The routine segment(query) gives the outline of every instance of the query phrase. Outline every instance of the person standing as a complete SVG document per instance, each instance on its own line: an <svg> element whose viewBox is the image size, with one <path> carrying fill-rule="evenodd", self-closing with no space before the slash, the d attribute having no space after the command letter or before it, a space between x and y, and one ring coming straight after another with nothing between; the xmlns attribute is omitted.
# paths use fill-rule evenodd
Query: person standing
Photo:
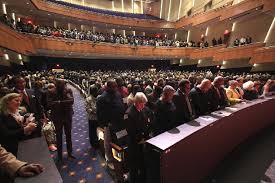
<svg viewBox="0 0 275 183"><path fill-rule="evenodd" d="M134 104L129 107L126 111L124 115L125 124L127 132L129 137L129 141L128 145L129 149L128 160L127 160L130 171L130 183L138 183L145 182L145 169L144 162L143 145L145 141L149 137L149 133L147 128L148 124L150 121L149 117L146 115L145 106L147 99L144 93L140 92L137 92L134 98Z"/></svg>
<svg viewBox="0 0 275 183"><path fill-rule="evenodd" d="M74 100L72 90L68 88L67 87L65 81L61 79L57 79L56 82L56 92L48 96L48 109L51 110L51 114L50 118L52 119L55 126L56 134L57 145L58 155L58 160L62 160L62 147L63 143L62 142L63 128L64 128L66 139L67 150L69 159L75 159L75 158L72 154L72 145L71 132L72 126L73 106Z"/></svg>
<svg viewBox="0 0 275 183"><path fill-rule="evenodd" d="M155 119L154 126L154 135L157 135L162 133L166 131L176 127L177 125L176 121L175 116L176 107L172 100L175 92L175 90L172 86L168 85L167 85L163 88L163 92L162 95L158 101L156 103Z"/></svg>
<svg viewBox="0 0 275 183"><path fill-rule="evenodd" d="M21 76L16 76L14 79L14 84L15 86L13 92L18 93L22 96L22 101L20 106L22 115L28 113L33 113L37 123L37 127L35 132L33 133L31 137L36 137L41 136L42 122L42 121L47 119L45 119L45 115L43 111L43 108L39 100L39 99L38 95L37 97L34 90L32 89L27 89L26 87L26 83L25 79Z"/></svg>
<svg viewBox="0 0 275 183"><path fill-rule="evenodd" d="M96 112L99 125L104 127L104 140L105 158L107 162L109 167L112 169L114 169L112 162L113 160L110 143L111 143L111 130L109 129L115 129L120 127L123 123L123 117L125 110L122 98L120 94L118 92L118 87L116 81L113 79L109 79L107 82L106 86L106 90L97 98L96 105Z"/></svg>
<svg viewBox="0 0 275 183"><path fill-rule="evenodd" d="M88 89L90 90L89 95L86 99L86 110L88 115L89 123L89 136L90 144L93 148L97 148L99 147L99 143L97 135L97 129L98 125L96 113L96 98L98 94L98 88L94 85L93 85Z"/></svg>
<svg viewBox="0 0 275 183"><path fill-rule="evenodd" d="M191 83L186 79L184 79L179 82L179 87L174 96L173 97L173 101L176 107L176 119L179 124L181 124L192 120L195 116L195 111L191 102L190 101L189 95L191 87Z"/></svg>
<svg viewBox="0 0 275 183"><path fill-rule="evenodd" d="M206 79L203 79L201 83L193 88L190 92L191 103L194 105L196 115L198 116L208 114L210 111L210 104L208 92L211 86L211 84L210 80Z"/></svg>

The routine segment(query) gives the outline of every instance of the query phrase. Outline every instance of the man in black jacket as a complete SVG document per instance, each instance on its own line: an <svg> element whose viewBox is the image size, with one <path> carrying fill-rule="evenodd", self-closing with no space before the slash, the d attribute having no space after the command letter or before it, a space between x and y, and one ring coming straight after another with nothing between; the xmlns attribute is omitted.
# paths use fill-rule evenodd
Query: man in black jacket
<svg viewBox="0 0 275 183"><path fill-rule="evenodd" d="M210 80L206 79L204 79L201 83L200 85L194 87L190 92L191 103L194 105L196 116L204 115L210 113L210 103L209 96L208 92L211 86L211 84Z"/></svg>
<svg viewBox="0 0 275 183"><path fill-rule="evenodd" d="M41 135L42 121L40 120L44 119L45 120L44 110L38 98L40 98L35 95L35 91L32 89L27 89L26 86L26 82L24 78L20 76L16 76L14 79L15 88L14 88L13 92L21 94L22 98L22 101L20 107L22 107L24 109L22 113L26 114L27 113L34 113L35 120L38 126L36 132L30 137L36 137Z"/></svg>
<svg viewBox="0 0 275 183"><path fill-rule="evenodd" d="M209 91L210 103L211 111L213 111L224 108L227 106L228 106L228 101L225 90L223 87L224 83L224 78L221 76L217 76L214 80Z"/></svg>
<svg viewBox="0 0 275 183"><path fill-rule="evenodd" d="M100 126L104 127L104 140L105 156L106 160L109 164L111 169L113 169L112 161L113 159L110 144L111 140L111 136L116 129L120 129L123 123L123 118L125 110L122 98L120 94L118 92L118 87L116 81L113 79L107 81L107 83L106 90L97 98L96 105L96 112L98 121Z"/></svg>
<svg viewBox="0 0 275 183"><path fill-rule="evenodd" d="M174 96L173 97L173 101L176 107L176 119L179 124L181 124L192 120L193 118L194 120L195 115L193 106L190 101L189 96L190 91L191 87L191 83L186 79L184 79L179 82L179 87Z"/></svg>

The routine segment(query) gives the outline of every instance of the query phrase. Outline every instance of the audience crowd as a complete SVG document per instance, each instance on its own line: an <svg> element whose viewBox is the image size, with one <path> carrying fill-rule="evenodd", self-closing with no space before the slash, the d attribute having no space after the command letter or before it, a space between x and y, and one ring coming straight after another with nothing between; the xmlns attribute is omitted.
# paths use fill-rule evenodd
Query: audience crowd
<svg viewBox="0 0 275 183"><path fill-rule="evenodd" d="M61 73L54 73L50 71L36 72L30 72L24 71L17 75L4 75L0 77L0 142L3 148L16 156L18 144L21 140L39 136L44 126L51 120L55 127L58 160L62 161L62 139L63 127L65 132L67 149L69 159L74 159L72 145L71 133L74 97L72 91L67 86L67 81L72 82L80 87L86 100L86 106L89 122L90 145L95 148L100 147L97 135L97 127L104 128L104 140L105 158L108 165L112 170L114 161L111 150L110 141L122 146L127 145L129 149L129 155L127 163L130 173L130 182L144 182L143 144L145 140L190 121L201 115L206 115L212 112L234 104L263 97L267 97L275 94L275 82L274 77L266 73L257 73L253 74L247 73L236 74L220 72L214 74L209 71L186 72L178 71L160 71L156 72L144 71L99 71L65 71ZM36 165L34 170L39 173L44 169L41 165ZM121 140L122 136L126 136L127 140ZM48 140L49 146L53 143ZM126 129L126 134L121 132Z"/></svg>
<svg viewBox="0 0 275 183"><path fill-rule="evenodd" d="M205 48L209 47L209 42L202 40L197 42L197 43L191 40L189 41L169 39L165 36L160 36L158 35L150 37L149 36L133 35L125 35L110 33L94 32L91 30L87 30L67 29L60 27L56 27L36 25L29 21L24 23L19 19L16 23L13 19L9 19L7 15L4 14L1 18L0 21L4 23L14 29L21 32L28 33L37 34L45 36L51 36L56 37L73 39L80 40L86 40L91 41L95 43L104 42L116 44L121 44L137 46L139 45L146 46L152 46L159 47L163 46L170 47L192 47ZM245 38L243 37L240 39L236 39L234 42L234 46L237 46L252 43L252 39L249 35ZM219 39L213 38L212 41L212 46L216 46L226 44L224 40L220 37Z"/></svg>
<svg viewBox="0 0 275 183"><path fill-rule="evenodd" d="M252 42L252 37L248 36L245 37L237 38L234 40L234 46L238 46L242 45L251 44Z"/></svg>

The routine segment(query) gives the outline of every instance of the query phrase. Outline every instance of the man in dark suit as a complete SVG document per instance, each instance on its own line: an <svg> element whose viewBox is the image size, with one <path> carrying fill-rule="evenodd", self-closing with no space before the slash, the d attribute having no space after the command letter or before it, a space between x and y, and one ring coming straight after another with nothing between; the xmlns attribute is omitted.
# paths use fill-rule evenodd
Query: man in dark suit
<svg viewBox="0 0 275 183"><path fill-rule="evenodd" d="M190 91L191 87L191 83L186 79L184 79L179 82L179 87L174 96L173 97L173 101L176 107L176 119L179 124L181 124L192 120L193 118L194 120L195 115L194 111L193 106L190 101L189 96Z"/></svg>
<svg viewBox="0 0 275 183"><path fill-rule="evenodd" d="M228 106L228 99L226 95L225 89L223 88L224 82L224 78L221 76L217 76L214 80L210 89L209 92L210 103L211 111L213 111L224 108L227 106Z"/></svg>
<svg viewBox="0 0 275 183"><path fill-rule="evenodd" d="M104 127L104 142L105 154L105 158L108 164L109 168L113 169L114 168L112 163L113 159L111 149L110 143L111 141L111 135L115 134L114 133L112 133L118 129L120 129L123 123L123 117L125 110L125 109L121 95L118 92L118 87L116 82L113 78L107 81L107 83L106 90L97 98L96 105L96 112L99 125Z"/></svg>
<svg viewBox="0 0 275 183"><path fill-rule="evenodd" d="M36 97L35 93L33 89L26 89L26 82L24 78L20 76L16 76L14 80L15 84L14 92L17 93L21 94L22 98L22 101L20 107L22 107L24 108L23 113L34 113L34 116L37 123L37 130L34 134L34 136L39 136L41 135L41 131L42 125L41 119L44 119L44 115L43 108L39 101L37 95Z"/></svg>
<svg viewBox="0 0 275 183"><path fill-rule="evenodd" d="M194 87L190 92L191 103L194 105L196 116L204 115L210 113L210 105L209 96L208 92L211 87L211 83L210 80L206 79L204 79L201 83L200 85Z"/></svg>

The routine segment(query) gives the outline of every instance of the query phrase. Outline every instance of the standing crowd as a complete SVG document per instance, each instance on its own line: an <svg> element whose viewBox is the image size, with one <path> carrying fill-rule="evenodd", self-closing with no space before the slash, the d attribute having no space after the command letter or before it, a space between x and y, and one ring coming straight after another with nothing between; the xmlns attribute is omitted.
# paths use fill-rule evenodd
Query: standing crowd
<svg viewBox="0 0 275 183"><path fill-rule="evenodd" d="M71 134L74 97L71 89L67 85L67 79L80 86L86 99L86 108L89 120L89 127L90 143L93 148L99 148L97 133L97 127L104 128L104 140L105 158L110 168L114 161L111 150L111 142L121 145L126 144L129 149L129 155L127 159L127 166L130 172L130 182L144 182L145 178L143 145L146 140L198 117L240 102L275 95L275 81L270 74L251 74L247 73L239 74L234 74L219 72L214 74L209 71L192 72L168 71L151 72L147 71L66 71L62 73L54 73L47 71L34 73L25 71L17 75L5 75L0 77L0 139L1 149L0 160L6 153L3 148L14 155L9 156L14 159L17 153L18 143L22 140L40 136L48 122L52 121L55 127L56 141L52 143L51 137L46 136L50 149L54 151L53 143L57 145L58 161L62 161L62 134L64 128L66 139L67 150L69 159L75 159L73 154ZM41 165L32 165L39 174L44 169ZM0 173L10 174L10 172L4 172ZM122 137L128 140L122 141Z"/></svg>

